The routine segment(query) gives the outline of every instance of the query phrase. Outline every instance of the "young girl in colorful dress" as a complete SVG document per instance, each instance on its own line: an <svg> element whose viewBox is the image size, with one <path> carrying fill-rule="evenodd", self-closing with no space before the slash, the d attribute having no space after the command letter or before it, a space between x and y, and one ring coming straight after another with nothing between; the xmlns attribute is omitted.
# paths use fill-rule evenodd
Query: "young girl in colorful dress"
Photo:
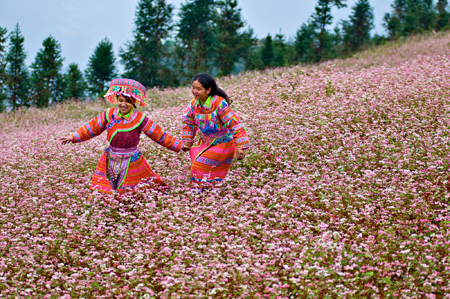
<svg viewBox="0 0 450 299"><path fill-rule="evenodd" d="M114 79L111 83L108 91L104 97L113 103L117 103L118 108L110 108L103 112L84 126L80 128L67 137L61 138L61 142L65 144L70 142L75 143L83 142L99 135L106 130L107 134L107 139L110 145L106 148L98 164L93 176L90 188L105 193L123 192L127 189L132 189L141 182L154 183L163 186L167 186L158 175L154 173L137 146L142 132L159 144L175 152L179 152L183 146L183 142L166 133L155 123L141 112L136 110L136 103L146 107L147 96L145 87L137 81L129 79Z"/></svg>
<svg viewBox="0 0 450 299"><path fill-rule="evenodd" d="M225 179L235 155L239 161L245 157L245 151L249 146L249 141L244 127L235 113L230 107L227 94L221 89L217 85L213 77L210 74L200 73L193 78L192 89L192 93L194 97L182 117L183 124L182 137L184 142L183 151L190 150L191 164L191 186L200 192L207 186L213 186ZM198 130L200 137L198 146L193 146L194 138Z"/></svg>

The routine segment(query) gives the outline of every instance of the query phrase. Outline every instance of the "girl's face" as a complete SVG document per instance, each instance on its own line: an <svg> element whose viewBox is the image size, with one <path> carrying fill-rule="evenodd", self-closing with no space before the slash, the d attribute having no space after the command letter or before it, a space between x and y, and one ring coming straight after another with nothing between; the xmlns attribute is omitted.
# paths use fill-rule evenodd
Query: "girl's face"
<svg viewBox="0 0 450 299"><path fill-rule="evenodd" d="M195 99L201 101L201 102L205 102L206 101L208 97L210 92L211 92L211 88L205 89L201 83L197 80L193 82L192 87L192 93Z"/></svg>
<svg viewBox="0 0 450 299"><path fill-rule="evenodd" d="M127 114L132 110L133 106L133 103L134 105L136 101L133 99L128 99L121 95L120 94L117 98L117 104L120 111L122 115L126 115Z"/></svg>

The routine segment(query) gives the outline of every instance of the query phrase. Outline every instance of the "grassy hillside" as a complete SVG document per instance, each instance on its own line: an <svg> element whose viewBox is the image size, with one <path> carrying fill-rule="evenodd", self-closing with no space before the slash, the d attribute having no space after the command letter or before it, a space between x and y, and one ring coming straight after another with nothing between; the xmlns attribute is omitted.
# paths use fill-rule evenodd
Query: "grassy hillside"
<svg viewBox="0 0 450 299"><path fill-rule="evenodd" d="M281 298L382 298L401 297L450 298L450 210L449 203L450 75L449 34L432 34L373 49L346 60L333 61L317 66L299 66L224 78L220 82L234 100L233 107L247 128L252 144L245 160L234 162L226 183L216 192L201 199L191 195L188 182L189 155L171 153L144 137L139 146L152 167L172 188L166 193L141 189L126 195L121 203L108 196L97 196L91 201L87 200L89 181L106 142L102 136L81 144L62 146L57 140L80 126L108 106L102 102L74 102L43 110L34 109L2 115L0 121L1 183L0 188L0 292L7 297L133 297L178 298L182 297ZM145 113L170 133L180 136L180 116L190 97L189 87L173 90L149 90L153 102Z"/></svg>

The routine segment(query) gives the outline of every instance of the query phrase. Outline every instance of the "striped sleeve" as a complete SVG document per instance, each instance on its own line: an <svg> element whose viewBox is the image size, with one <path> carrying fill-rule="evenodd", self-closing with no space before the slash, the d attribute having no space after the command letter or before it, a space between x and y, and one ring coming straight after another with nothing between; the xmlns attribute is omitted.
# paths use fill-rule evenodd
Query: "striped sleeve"
<svg viewBox="0 0 450 299"><path fill-rule="evenodd" d="M190 103L188 108L185 111L181 118L182 118L182 140L188 142L194 142L194 140L197 130L198 126L195 124L194 115L194 109L193 111L192 103Z"/></svg>
<svg viewBox="0 0 450 299"><path fill-rule="evenodd" d="M145 134L154 141L163 146L175 152L179 152L180 151L182 147L184 142L178 139L163 131L162 128L150 119L148 119L148 121L146 125L143 130L144 134Z"/></svg>
<svg viewBox="0 0 450 299"><path fill-rule="evenodd" d="M232 133L234 137L235 145L236 143L237 148L245 149L249 148L249 139L246 131L244 125L240 121L238 117L225 100L223 100L220 104L218 108L219 117L225 125Z"/></svg>
<svg viewBox="0 0 450 299"><path fill-rule="evenodd" d="M108 124L107 117L108 109L91 120L85 125L81 127L71 134L71 138L73 143L77 143L81 142L86 141L101 134L106 128L107 122Z"/></svg>

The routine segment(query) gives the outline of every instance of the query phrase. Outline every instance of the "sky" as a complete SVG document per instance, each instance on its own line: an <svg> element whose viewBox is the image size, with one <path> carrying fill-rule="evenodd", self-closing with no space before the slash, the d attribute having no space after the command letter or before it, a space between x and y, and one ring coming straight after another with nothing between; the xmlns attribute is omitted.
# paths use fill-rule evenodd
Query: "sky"
<svg viewBox="0 0 450 299"><path fill-rule="evenodd" d="M65 69L71 63L77 63L82 71L86 68L89 58L100 41L106 37L113 43L116 58L119 50L128 41L132 39L132 32L134 28L135 14L138 0L0 0L0 27L6 27L10 33L18 22L24 39L24 46L27 53L27 66L34 61L37 52L41 49L43 40L51 35L61 44L62 55L65 59L64 64ZM288 38L293 38L300 27L314 12L314 8L317 2L313 0L238 0L242 16L248 27L252 28L258 38L263 38L269 34L274 35L280 32ZM382 24L382 19L385 13L391 11L391 4L394 0L368 0L374 9L375 21L375 28L371 33L386 34ZM327 28L332 30L336 23L349 17L352 8L358 0L346 0L347 8L339 9L333 8L332 12L334 24ZM175 6L175 14L174 21L176 21L180 6L189 0L166 0Z"/></svg>

